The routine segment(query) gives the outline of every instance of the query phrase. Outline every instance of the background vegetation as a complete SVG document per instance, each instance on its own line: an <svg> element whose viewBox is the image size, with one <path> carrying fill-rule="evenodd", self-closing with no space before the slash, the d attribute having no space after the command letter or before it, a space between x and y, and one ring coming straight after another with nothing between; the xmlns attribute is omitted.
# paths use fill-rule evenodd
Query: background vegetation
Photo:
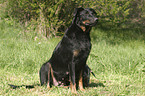
<svg viewBox="0 0 145 96"><path fill-rule="evenodd" d="M102 28L110 29L111 28L142 28L142 30L144 30L145 24L145 1L143 0L52 0L5 0L1 0L1 4L0 6L1 11L1 15L0 15L2 19L5 18L18 22L22 24L25 30L23 34L27 34L28 35L32 34L36 36L45 37L57 36L63 34L63 33L70 24L73 17L73 12L75 8L80 7L86 7L84 8L90 7L94 9L95 9L98 14L100 24L98 25Z"/></svg>
<svg viewBox="0 0 145 96"><path fill-rule="evenodd" d="M94 78L91 74L90 86L83 91L84 92L78 91L77 95L82 96L121 96L145 96L145 33L144 29L145 15L145 1L143 0L88 0L79 1L79 0L37 0L0 0L0 74L0 95L5 96L35 95L38 96L46 95L53 96L69 96L73 95L68 88L58 87L53 87L49 90L44 86L39 86L39 76L38 72L43 63L47 61L50 58L53 51L58 42L61 40L61 37L57 38L49 38L51 37L63 35L64 30L69 26L72 20L73 16L73 12L75 8L80 6L87 7L92 7L97 11L99 19L99 23L96 28L93 28L91 32L92 45L92 49L89 57L87 63L95 74L96 74L97 78ZM8 85L9 83L19 85L37 85L32 89L27 89L24 87L15 90L11 89Z"/></svg>

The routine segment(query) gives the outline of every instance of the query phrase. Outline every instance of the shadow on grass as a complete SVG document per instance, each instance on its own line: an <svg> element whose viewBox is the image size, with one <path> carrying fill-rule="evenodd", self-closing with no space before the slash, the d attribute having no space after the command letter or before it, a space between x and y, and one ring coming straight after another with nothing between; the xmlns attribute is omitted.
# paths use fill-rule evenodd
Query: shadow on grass
<svg viewBox="0 0 145 96"><path fill-rule="evenodd" d="M107 30L98 28L97 29L93 29L94 33L93 31L91 36L92 40L96 41L100 41L104 40L108 43L112 45L119 44L123 43L127 41L138 40L143 41L145 40L144 36L145 38L145 32L139 29L115 29L117 30L113 29L108 30L110 29Z"/></svg>
<svg viewBox="0 0 145 96"><path fill-rule="evenodd" d="M104 84L100 82L96 83L93 82L89 84L89 87L105 87L105 85Z"/></svg>
<svg viewBox="0 0 145 96"><path fill-rule="evenodd" d="M40 84L28 85L21 85L17 86L19 85L7 84L13 89L19 88L25 86L27 89L31 89L35 87L36 86L40 86Z"/></svg>

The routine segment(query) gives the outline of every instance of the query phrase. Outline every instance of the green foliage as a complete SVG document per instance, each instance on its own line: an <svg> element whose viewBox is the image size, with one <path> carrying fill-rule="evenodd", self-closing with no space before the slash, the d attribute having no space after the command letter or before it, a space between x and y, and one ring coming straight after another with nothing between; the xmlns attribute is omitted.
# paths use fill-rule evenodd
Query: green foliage
<svg viewBox="0 0 145 96"><path fill-rule="evenodd" d="M145 10L145 1L143 0L92 0L39 0L6 0L2 0L0 6L2 10L0 10L1 14L0 16L3 18L9 18L21 23L24 27L26 33L33 34L38 37L50 37L54 36L61 35L70 24L72 20L73 16L73 12L75 8L80 7L86 7L84 8L90 7L94 9L95 9L98 14L99 20L99 26L102 28L130 28L135 27L140 28L144 28L145 24L144 22L145 18L145 14L144 16ZM29 33L32 32L33 30L33 33Z"/></svg>

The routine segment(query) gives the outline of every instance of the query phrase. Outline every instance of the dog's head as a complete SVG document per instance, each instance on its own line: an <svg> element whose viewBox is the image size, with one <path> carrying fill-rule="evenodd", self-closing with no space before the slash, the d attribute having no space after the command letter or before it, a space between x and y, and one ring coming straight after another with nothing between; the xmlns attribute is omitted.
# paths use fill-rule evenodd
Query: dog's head
<svg viewBox="0 0 145 96"><path fill-rule="evenodd" d="M82 26L95 26L96 25L98 21L97 14L98 13L94 12L96 11L91 8L76 8L74 14L75 18L74 16L75 19L74 19L76 23Z"/></svg>

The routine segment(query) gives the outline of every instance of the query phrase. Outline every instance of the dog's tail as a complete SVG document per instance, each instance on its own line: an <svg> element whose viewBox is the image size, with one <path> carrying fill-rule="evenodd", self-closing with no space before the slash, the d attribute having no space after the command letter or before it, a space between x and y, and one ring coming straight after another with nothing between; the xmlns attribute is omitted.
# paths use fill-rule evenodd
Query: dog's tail
<svg viewBox="0 0 145 96"><path fill-rule="evenodd" d="M96 77L93 71L92 70L90 71L92 75L96 78Z"/></svg>
<svg viewBox="0 0 145 96"><path fill-rule="evenodd" d="M34 87L34 85L22 85L18 86L16 85L8 84L10 87L14 89L19 88L24 86L29 89L35 88Z"/></svg>
<svg viewBox="0 0 145 96"><path fill-rule="evenodd" d="M96 78L95 74L94 73L87 64L85 67L85 70L87 70Z"/></svg>

